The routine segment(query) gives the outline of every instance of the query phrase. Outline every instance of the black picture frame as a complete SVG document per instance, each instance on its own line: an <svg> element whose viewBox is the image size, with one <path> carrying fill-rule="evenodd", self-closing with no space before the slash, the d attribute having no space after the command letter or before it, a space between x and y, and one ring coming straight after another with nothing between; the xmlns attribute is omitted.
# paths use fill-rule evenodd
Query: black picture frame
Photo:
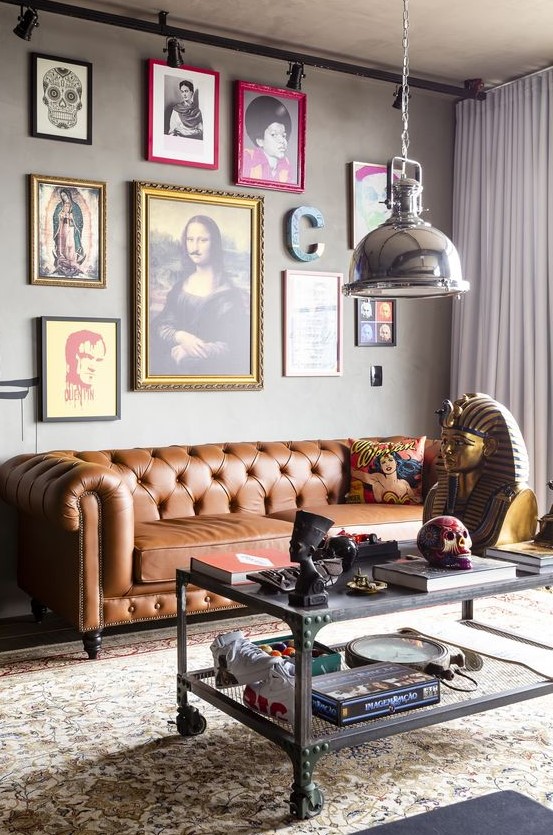
<svg viewBox="0 0 553 835"><path fill-rule="evenodd" d="M30 133L33 137L92 145L92 63L83 61L31 52Z"/></svg>
<svg viewBox="0 0 553 835"><path fill-rule="evenodd" d="M119 420L121 416L121 320L108 318L86 318L49 316L38 319L40 353L39 364L41 368L41 418L42 422Z"/></svg>
<svg viewBox="0 0 553 835"><path fill-rule="evenodd" d="M359 347L394 347L397 343L397 318L396 303L395 299L357 298L355 307L356 321L355 331L356 339L355 344Z"/></svg>

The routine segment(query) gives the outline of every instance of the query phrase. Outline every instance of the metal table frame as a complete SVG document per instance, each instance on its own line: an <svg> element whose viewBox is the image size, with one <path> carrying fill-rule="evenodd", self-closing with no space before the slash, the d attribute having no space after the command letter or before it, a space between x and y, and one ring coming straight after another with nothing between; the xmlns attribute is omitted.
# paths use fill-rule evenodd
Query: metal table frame
<svg viewBox="0 0 553 835"><path fill-rule="evenodd" d="M365 721L346 727L338 727L311 715L312 647L319 630L330 623L438 606L457 601L461 604L462 619L477 628L490 629L473 621L473 600L480 598L545 586L553 585L553 572L541 575L518 572L518 579L427 593L391 586L380 594L367 597L349 596L345 583L333 588L326 608L302 609L288 606L288 595L267 593L256 584L231 586L195 571L177 570L177 729L184 736L193 736L205 731L206 720L197 708L188 702L188 693L193 693L281 747L290 758L293 770L290 804L291 814L300 819L312 818L321 811L324 800L322 791L313 779L314 769L320 757L331 751L362 744L368 741L553 693L553 681L507 662L486 663L487 677L493 676L492 686L482 678L482 691L477 694L465 693L453 698L444 698L436 705L411 710L392 716ZM296 675L294 725L261 715L242 703L242 687L216 689L213 668L189 671L187 665L186 586L189 582L247 606L245 615L253 613L269 614L287 623L294 638ZM522 640L514 634L500 632L515 641Z"/></svg>

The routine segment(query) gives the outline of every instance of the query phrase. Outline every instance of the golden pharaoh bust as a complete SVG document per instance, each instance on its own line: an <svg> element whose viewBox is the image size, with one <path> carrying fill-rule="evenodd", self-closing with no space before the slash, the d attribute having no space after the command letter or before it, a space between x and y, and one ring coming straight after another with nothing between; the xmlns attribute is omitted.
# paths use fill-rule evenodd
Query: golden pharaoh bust
<svg viewBox="0 0 553 835"><path fill-rule="evenodd" d="M472 553L482 554L486 547L533 539L537 523L537 504L535 494L528 485L529 465L526 445L514 417L506 408L486 394L473 393L464 395L453 403L446 399L438 413L441 426L441 452L437 462L438 480L427 496L424 506L423 521L442 515L452 515L463 521L472 536Z"/></svg>

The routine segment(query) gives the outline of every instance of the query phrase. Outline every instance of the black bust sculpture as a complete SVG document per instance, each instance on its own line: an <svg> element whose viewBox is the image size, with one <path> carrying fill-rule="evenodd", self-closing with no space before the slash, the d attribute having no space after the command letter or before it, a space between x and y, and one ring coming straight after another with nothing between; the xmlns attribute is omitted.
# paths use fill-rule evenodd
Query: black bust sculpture
<svg viewBox="0 0 553 835"><path fill-rule="evenodd" d="M294 526L290 543L290 557L292 561L300 563L300 572L294 590L289 593L289 603L294 606L305 607L326 605L328 601L328 595L325 589L324 581L314 564L313 556L323 541L327 532L334 524L333 520L305 511L299 510L296 514Z"/></svg>

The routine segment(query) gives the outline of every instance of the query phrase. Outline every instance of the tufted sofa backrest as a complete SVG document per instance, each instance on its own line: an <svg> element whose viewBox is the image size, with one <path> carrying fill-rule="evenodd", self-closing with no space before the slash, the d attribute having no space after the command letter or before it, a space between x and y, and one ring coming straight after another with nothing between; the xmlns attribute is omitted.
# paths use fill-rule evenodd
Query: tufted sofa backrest
<svg viewBox="0 0 553 835"><path fill-rule="evenodd" d="M118 474L131 490L136 521L150 521L204 514L240 513L267 514L296 507L300 504L336 503L344 500L349 484L349 447L345 441L322 441L230 443L76 452L75 457L84 461L101 465Z"/></svg>
<svg viewBox="0 0 553 835"><path fill-rule="evenodd" d="M66 453L84 461L102 465L120 476L127 485L133 497L135 521L143 522L197 515L215 515L238 512L264 515L307 505L343 503L350 484L350 454L348 440L303 440L284 442L246 442L90 451ZM434 461L440 442L428 439L426 445L423 485L423 494L435 482Z"/></svg>

